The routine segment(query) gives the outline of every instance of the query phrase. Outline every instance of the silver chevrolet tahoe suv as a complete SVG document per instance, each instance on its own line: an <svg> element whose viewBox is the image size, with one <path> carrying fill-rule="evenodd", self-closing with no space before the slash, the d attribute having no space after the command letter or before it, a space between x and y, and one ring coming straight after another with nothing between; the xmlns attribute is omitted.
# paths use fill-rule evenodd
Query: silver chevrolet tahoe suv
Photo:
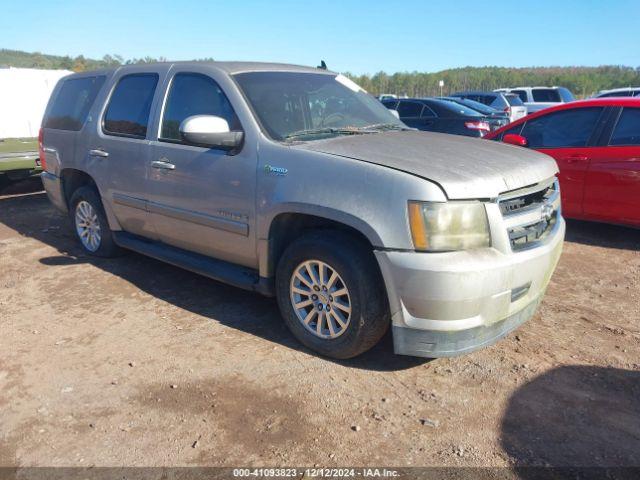
<svg viewBox="0 0 640 480"><path fill-rule="evenodd" d="M61 80L53 92L43 120L40 149L44 184L51 202L70 215L80 243L88 253L108 258L123 248L145 254L220 281L277 298L283 318L294 335L309 348L329 357L348 359L374 346L391 326L396 353L428 357L453 356L487 346L528 320L536 310L560 255L566 225L561 216L556 163L545 155L512 146L463 137L415 131L406 127L380 103L346 77L326 70L279 64L180 62L131 66L72 75Z"/></svg>

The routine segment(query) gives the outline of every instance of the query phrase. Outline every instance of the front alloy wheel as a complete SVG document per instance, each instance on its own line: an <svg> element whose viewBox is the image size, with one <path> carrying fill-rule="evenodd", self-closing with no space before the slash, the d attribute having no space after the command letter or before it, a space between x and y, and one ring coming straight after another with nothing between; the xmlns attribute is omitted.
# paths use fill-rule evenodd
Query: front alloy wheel
<svg viewBox="0 0 640 480"><path fill-rule="evenodd" d="M278 303L286 325L297 339L307 347L325 356L340 359L351 358L367 350L377 343L390 325L390 314L383 281L370 245L359 238L342 231L324 229L306 232L288 245L278 261L275 286Z"/></svg>
<svg viewBox="0 0 640 480"><path fill-rule="evenodd" d="M302 263L295 269L290 282L290 297L293 308L298 319L307 330L317 337L324 339L334 339L341 335L347 330L351 317L351 303L348 289L344 281L335 269L323 261L312 259Z"/></svg>

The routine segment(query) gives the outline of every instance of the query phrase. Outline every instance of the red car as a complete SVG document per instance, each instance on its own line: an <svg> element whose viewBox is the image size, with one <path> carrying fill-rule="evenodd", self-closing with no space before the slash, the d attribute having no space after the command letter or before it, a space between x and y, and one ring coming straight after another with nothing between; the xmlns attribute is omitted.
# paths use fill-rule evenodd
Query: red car
<svg viewBox="0 0 640 480"><path fill-rule="evenodd" d="M485 138L534 149L551 156L555 159L559 167L563 215L570 218L598 221L640 227L640 98L601 98L568 103L537 112L488 134Z"/></svg>

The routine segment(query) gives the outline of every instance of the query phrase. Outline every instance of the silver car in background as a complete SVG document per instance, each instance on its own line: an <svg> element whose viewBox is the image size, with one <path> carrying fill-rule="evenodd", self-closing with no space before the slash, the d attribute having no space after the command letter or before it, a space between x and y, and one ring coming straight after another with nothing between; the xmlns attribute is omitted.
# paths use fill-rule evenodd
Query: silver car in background
<svg viewBox="0 0 640 480"><path fill-rule="evenodd" d="M242 288L277 297L282 316L293 334L310 349L333 358L351 358L374 346L391 326L396 353L430 357L458 355L490 344L531 318L542 297L561 252L565 228L561 214L556 162L542 154L494 142L409 130L373 97L344 76L325 70L281 64L187 62L139 65L72 75L59 82L51 97L43 123L40 149L47 195L60 210L69 213L80 244L89 254L110 257L127 248Z"/></svg>
<svg viewBox="0 0 640 480"><path fill-rule="evenodd" d="M539 86L537 87L528 87L506 88L497 89L494 91L499 93L517 95L527 108L528 113L532 113L564 103L575 101L573 94L567 88L558 86L550 87Z"/></svg>

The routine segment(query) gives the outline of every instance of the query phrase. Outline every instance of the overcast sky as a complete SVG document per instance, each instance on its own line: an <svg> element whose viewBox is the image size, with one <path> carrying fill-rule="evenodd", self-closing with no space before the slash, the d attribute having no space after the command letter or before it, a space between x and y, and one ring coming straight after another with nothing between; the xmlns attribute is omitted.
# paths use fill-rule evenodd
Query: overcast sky
<svg viewBox="0 0 640 480"><path fill-rule="evenodd" d="M640 67L640 0L572 0L502 1L422 0L398 2L369 0L277 1L236 0L232 1L156 0L100 1L28 1L0 0L0 48L6 48L55 54L99 58L106 54L119 54L126 58L150 56L178 60L211 57L217 60L255 60L317 65L323 58L332 70L362 73L409 71L436 71L452 67L493 65L504 66L594 65L619 64Z"/></svg>

